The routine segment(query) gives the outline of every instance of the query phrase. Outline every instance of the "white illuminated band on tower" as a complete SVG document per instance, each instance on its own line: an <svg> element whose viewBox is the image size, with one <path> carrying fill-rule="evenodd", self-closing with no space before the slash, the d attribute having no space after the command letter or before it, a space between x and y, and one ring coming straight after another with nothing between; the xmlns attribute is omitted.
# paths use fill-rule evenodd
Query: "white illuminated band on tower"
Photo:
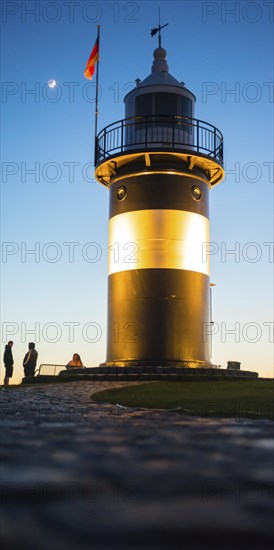
<svg viewBox="0 0 274 550"><path fill-rule="evenodd" d="M187 270L202 273L209 276L209 254L206 261L202 255L204 243L208 243L210 239L209 232L209 221L206 217L192 212L176 210L154 209L150 210L140 210L116 215L109 220L109 259L108 270L109 274L136 269L155 269L159 268ZM115 249L115 243L119 243L119 250Z"/></svg>

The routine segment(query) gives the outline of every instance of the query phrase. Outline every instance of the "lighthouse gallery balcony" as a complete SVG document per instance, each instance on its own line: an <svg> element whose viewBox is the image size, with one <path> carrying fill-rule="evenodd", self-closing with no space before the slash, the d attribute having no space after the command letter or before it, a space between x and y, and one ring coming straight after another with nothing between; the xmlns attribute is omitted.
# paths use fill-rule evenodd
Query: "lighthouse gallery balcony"
<svg viewBox="0 0 274 550"><path fill-rule="evenodd" d="M137 149L151 150L151 148L176 149L180 149L184 150L188 148L192 152L208 155L219 163L223 165L223 137L221 133L217 128L210 124L200 120L181 116L151 116L139 116L125 119L111 124L104 128L98 135L96 160L98 164L112 155L120 154L136 146Z"/></svg>
<svg viewBox="0 0 274 550"><path fill-rule="evenodd" d="M96 167L104 165L111 160L115 161L130 154L169 153L176 153L188 159L196 158L201 167L201 159L211 173L209 178L210 184L218 183L222 171L223 161L223 137L220 131L212 125L201 120L182 116L160 116L151 115L147 116L136 116L118 121L107 126L98 133L95 149L95 163ZM101 175L97 172L102 183L108 184Z"/></svg>

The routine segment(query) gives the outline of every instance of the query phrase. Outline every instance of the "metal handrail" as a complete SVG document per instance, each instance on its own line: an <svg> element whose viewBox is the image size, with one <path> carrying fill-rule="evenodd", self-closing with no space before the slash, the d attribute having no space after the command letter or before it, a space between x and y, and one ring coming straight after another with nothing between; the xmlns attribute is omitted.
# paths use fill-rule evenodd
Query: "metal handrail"
<svg viewBox="0 0 274 550"><path fill-rule="evenodd" d="M111 156L134 148L139 149L145 149L158 148L170 150L187 149L207 156L216 160L219 164L223 165L223 135L216 127L204 121L193 118L180 116L158 115L160 116L149 115L147 116L138 116L120 120L113 123L107 126L99 132L96 140L95 161L96 165Z"/></svg>
<svg viewBox="0 0 274 550"><path fill-rule="evenodd" d="M40 375L43 368L44 367L54 367L54 371L53 375L55 376L56 374L56 370L57 368L66 369L66 365L54 364L40 364L36 372L35 373L37 372L38 375Z"/></svg>
<svg viewBox="0 0 274 550"><path fill-rule="evenodd" d="M60 369L64 370L67 368L66 365L54 364L40 364L38 368L38 369L35 370L35 375L41 375L41 370L45 367L54 367L53 377L54 376L56 376L56 369L60 368ZM82 367L78 367L76 368L81 368L85 369L88 367L84 366ZM72 370L74 367L71 368L71 369Z"/></svg>

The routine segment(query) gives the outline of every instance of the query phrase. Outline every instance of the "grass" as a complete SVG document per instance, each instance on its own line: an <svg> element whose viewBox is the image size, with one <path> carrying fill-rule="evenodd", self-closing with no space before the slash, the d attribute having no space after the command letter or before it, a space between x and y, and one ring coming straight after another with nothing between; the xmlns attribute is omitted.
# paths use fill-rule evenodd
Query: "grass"
<svg viewBox="0 0 274 550"><path fill-rule="evenodd" d="M185 414L206 417L210 416L219 417L228 417L262 419L269 419L274 420L273 406L274 402L274 380L225 380L221 381L156 382L137 386L129 386L124 388L102 391L92 395L92 400L99 402L106 402L131 407L142 407L152 409L172 409L180 407Z"/></svg>

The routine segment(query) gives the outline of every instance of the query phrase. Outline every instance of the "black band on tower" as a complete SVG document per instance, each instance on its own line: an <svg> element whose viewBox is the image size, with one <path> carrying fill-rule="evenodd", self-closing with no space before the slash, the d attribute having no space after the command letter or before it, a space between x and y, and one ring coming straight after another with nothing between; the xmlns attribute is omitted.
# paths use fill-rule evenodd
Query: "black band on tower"
<svg viewBox="0 0 274 550"><path fill-rule="evenodd" d="M126 178L116 182L110 186L110 201L109 218L121 213L139 210L156 209L173 209L184 210L202 215L209 218L208 193L208 186L202 181L197 178L184 177L180 176L172 176L168 174L149 174L144 176ZM198 201L193 194L193 187L198 187L201 191L201 196ZM119 194L119 188L125 187L125 195L120 201Z"/></svg>

